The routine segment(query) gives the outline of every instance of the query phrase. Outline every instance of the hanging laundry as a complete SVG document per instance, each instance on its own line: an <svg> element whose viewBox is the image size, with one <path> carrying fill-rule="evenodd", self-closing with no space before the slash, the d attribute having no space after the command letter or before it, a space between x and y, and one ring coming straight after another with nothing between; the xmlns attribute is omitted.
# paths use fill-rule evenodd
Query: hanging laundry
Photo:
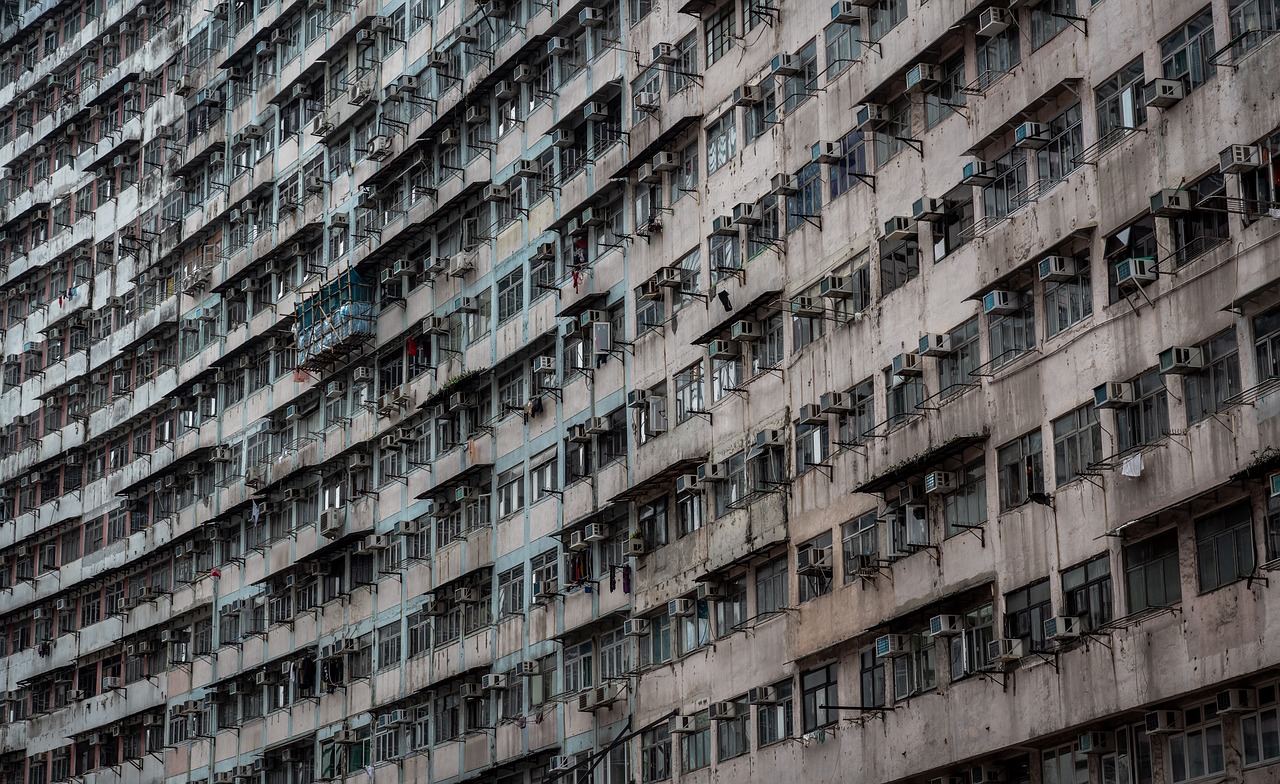
<svg viewBox="0 0 1280 784"><path fill-rule="evenodd" d="M1131 477L1140 477L1144 467L1143 454L1140 452L1128 456L1123 460L1121 472L1122 476Z"/></svg>
<svg viewBox="0 0 1280 784"><path fill-rule="evenodd" d="M623 572L622 571L623 580L623 592L627 594L632 594L631 574L631 570L629 566L622 566Z"/></svg>

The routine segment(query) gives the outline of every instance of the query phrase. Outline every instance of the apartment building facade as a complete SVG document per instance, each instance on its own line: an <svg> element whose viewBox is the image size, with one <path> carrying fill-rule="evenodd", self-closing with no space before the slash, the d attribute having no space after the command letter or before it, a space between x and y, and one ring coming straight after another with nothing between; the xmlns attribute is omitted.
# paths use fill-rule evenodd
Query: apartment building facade
<svg viewBox="0 0 1280 784"><path fill-rule="evenodd" d="M1276 0L1128 4L1115 0L769 2L322 0L175 2L21 0L0 4L0 698L0 784L88 781L307 784L318 781L636 782L803 779L954 784L1163 784L1276 781L1280 758L1280 660L1270 575L1280 556L1280 58Z"/></svg>

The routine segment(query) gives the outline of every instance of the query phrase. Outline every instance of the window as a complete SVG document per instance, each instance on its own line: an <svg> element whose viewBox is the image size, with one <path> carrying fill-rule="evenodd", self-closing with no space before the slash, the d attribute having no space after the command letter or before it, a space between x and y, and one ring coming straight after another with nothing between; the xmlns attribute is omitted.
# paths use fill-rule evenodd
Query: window
<svg viewBox="0 0 1280 784"><path fill-rule="evenodd" d="M772 685L777 702L770 705L762 705L757 708L757 727L758 743L761 748L776 743L791 737L794 731L793 724L793 684L789 679Z"/></svg>
<svg viewBox="0 0 1280 784"><path fill-rule="evenodd" d="M588 641L577 645L566 647L564 653L563 678L563 692L568 693L575 693L591 687L594 683L592 670L593 656L592 642Z"/></svg>
<svg viewBox="0 0 1280 784"><path fill-rule="evenodd" d="M1046 282L1044 290L1046 329L1046 337L1052 337L1092 315L1092 292L1089 260L1087 256L1075 258L1078 272L1068 280Z"/></svg>
<svg viewBox="0 0 1280 784"><path fill-rule="evenodd" d="M650 782L668 779L671 775L670 755L671 755L669 726L665 722L655 728L647 730L641 734L641 782Z"/></svg>
<svg viewBox="0 0 1280 784"><path fill-rule="evenodd" d="M723 761L746 754L750 749L749 733L750 705L745 695L731 701L734 707L733 719L719 721L716 728L717 742L717 760Z"/></svg>
<svg viewBox="0 0 1280 784"><path fill-rule="evenodd" d="M1123 132L1141 127L1146 124L1146 108L1142 93L1144 74L1142 57L1138 57L1100 85L1095 90L1096 110L1098 118L1098 138L1102 139L1117 131Z"/></svg>
<svg viewBox="0 0 1280 784"><path fill-rule="evenodd" d="M1097 410L1093 404L1087 404L1052 421L1054 445L1055 485L1059 487L1081 476L1091 464L1101 460L1101 429L1097 415Z"/></svg>
<svg viewBox="0 0 1280 784"><path fill-rule="evenodd" d="M683 733L680 738L681 756L681 772L685 773L707 767L711 761L709 712L705 710L693 715L693 732Z"/></svg>
<svg viewBox="0 0 1280 784"><path fill-rule="evenodd" d="M976 88L984 90L1020 63L1020 29L1015 25L1010 25L1005 31L978 44L976 54L978 78L975 83Z"/></svg>
<svg viewBox="0 0 1280 784"><path fill-rule="evenodd" d="M926 395L923 376L896 376L889 367L884 372L886 392L887 419L890 427L895 427L918 415L917 405L925 399Z"/></svg>
<svg viewBox="0 0 1280 784"><path fill-rule="evenodd" d="M702 362L698 362L673 375L673 380L675 407L675 419L676 425L682 423L693 417L695 412L704 411L703 392L703 367Z"/></svg>
<svg viewBox="0 0 1280 784"><path fill-rule="evenodd" d="M1035 156L1037 168L1038 192L1043 193L1053 185L1063 180L1078 167L1077 158L1084 150L1082 116L1081 105L1077 102L1049 121L1049 141L1044 147L1036 151Z"/></svg>
<svg viewBox="0 0 1280 784"><path fill-rule="evenodd" d="M1273 684L1258 688L1258 703L1263 709L1254 714L1246 715L1241 718L1241 730L1243 737L1243 751L1244 763L1249 766L1280 760L1280 710L1275 706L1277 687Z"/></svg>
<svg viewBox="0 0 1280 784"><path fill-rule="evenodd" d="M1025 191L1028 185L1027 156L1024 150L1014 147L992 163L996 174L994 181L982 189L984 219L996 219L1006 217L1023 205L1017 197Z"/></svg>
<svg viewBox="0 0 1280 784"><path fill-rule="evenodd" d="M832 533L829 531L800 545L797 549L798 560L802 561L808 557L815 557L813 553L826 552L826 567L812 567L799 574L799 601L804 602L831 593L833 586L833 571L830 566L834 556L832 548Z"/></svg>
<svg viewBox="0 0 1280 784"><path fill-rule="evenodd" d="M871 41L878 41L890 30L905 20L907 13L907 0L878 0L868 8L869 36Z"/></svg>
<svg viewBox="0 0 1280 784"><path fill-rule="evenodd" d="M877 655L875 646L871 645L859 652L860 695L860 705L867 707L880 707L885 704L886 696L885 666L884 659Z"/></svg>
<svg viewBox="0 0 1280 784"><path fill-rule="evenodd" d="M763 89L761 100L746 108L744 115L744 127L747 143L751 143L777 124L777 103L776 92L772 89Z"/></svg>
<svg viewBox="0 0 1280 784"><path fill-rule="evenodd" d="M671 193L668 201L673 204L686 194L695 191L698 185L699 173L698 157L699 153L699 145L696 140L680 150L680 158L679 167L671 173L670 182Z"/></svg>
<svg viewBox="0 0 1280 784"><path fill-rule="evenodd" d="M1036 335L1034 311L1034 300L1029 289L1014 292L1018 305L1013 312L1001 314L993 314L988 317L988 326L991 354L991 366L993 370L1004 366L1036 348Z"/></svg>
<svg viewBox="0 0 1280 784"><path fill-rule="evenodd" d="M1207 8L1163 40L1160 44L1163 78L1182 80L1188 93L1204 83L1214 74L1215 66L1208 60L1215 50L1212 8Z"/></svg>
<svg viewBox="0 0 1280 784"><path fill-rule="evenodd" d="M985 462L980 459L956 472L957 486L955 490L945 495L943 499L943 515L946 528L946 536L950 537L985 523L987 519L986 507Z"/></svg>
<svg viewBox="0 0 1280 784"><path fill-rule="evenodd" d="M845 584L857 580L860 556L869 556L874 563L879 557L878 536L879 529L876 511L873 510L843 524L841 528L842 558Z"/></svg>
<svg viewBox="0 0 1280 784"><path fill-rule="evenodd" d="M815 161L804 165L794 176L794 184L798 192L787 199L787 232L794 231L821 214L822 200L821 165Z"/></svg>
<svg viewBox="0 0 1280 784"><path fill-rule="evenodd" d="M848 24L833 23L824 30L826 76L828 81L832 81L851 66L860 56L861 23Z"/></svg>
<svg viewBox="0 0 1280 784"><path fill-rule="evenodd" d="M1062 580L1066 616L1080 618L1086 630L1096 630L1111 622L1114 613L1109 554L1104 553L1083 564L1063 571Z"/></svg>
<svg viewBox="0 0 1280 784"><path fill-rule="evenodd" d="M742 358L738 356L730 359L711 359L711 399L713 403L718 402L741 387L743 368Z"/></svg>
<svg viewBox="0 0 1280 784"><path fill-rule="evenodd" d="M1255 555L1252 522L1249 504L1245 502L1197 519L1195 523L1199 587L1202 593L1210 591L1255 573Z"/></svg>
<svg viewBox="0 0 1280 784"><path fill-rule="evenodd" d="M521 614L524 610L524 565L518 565L500 574L498 578L498 610L499 618Z"/></svg>
<svg viewBox="0 0 1280 784"><path fill-rule="evenodd" d="M884 297L901 287L920 274L919 244L917 238L911 237L903 240L881 240L879 244L880 252L880 295Z"/></svg>
<svg viewBox="0 0 1280 784"><path fill-rule="evenodd" d="M1184 398L1186 402L1188 424L1193 424L1224 408L1226 401L1241 391L1241 385L1236 336L1233 328L1208 341L1200 347L1204 367L1196 373L1184 376Z"/></svg>
<svg viewBox="0 0 1280 784"><path fill-rule="evenodd" d="M869 174L867 138L861 130L853 130L841 138L841 160L829 166L830 194L832 200L850 190L861 181L857 176Z"/></svg>
<svg viewBox="0 0 1280 784"><path fill-rule="evenodd" d="M941 220L936 220L930 224L933 242L933 253L935 263L952 253L967 242L967 234L972 228L974 221L974 206L971 187L961 185L943 197L944 205Z"/></svg>
<svg viewBox="0 0 1280 784"><path fill-rule="evenodd" d="M736 3L730 1L718 11L709 16L705 22L706 64L710 67L733 47L735 31L735 17Z"/></svg>
<svg viewBox="0 0 1280 784"><path fill-rule="evenodd" d="M961 391L974 385L976 381L971 374L981 364L979 334L979 319L975 316L954 329L949 334L951 345L951 352L939 359L938 364L941 390L944 396Z"/></svg>
<svg viewBox="0 0 1280 784"><path fill-rule="evenodd" d="M1169 432L1169 424L1167 394L1163 378L1157 370L1152 370L1132 382L1135 402L1117 410L1117 425L1119 448L1124 451L1157 441Z"/></svg>
<svg viewBox="0 0 1280 784"><path fill-rule="evenodd" d="M988 664L988 645L994 638L994 607L992 603L987 603L962 615L963 631L949 638L950 671L952 680L957 680L983 670Z"/></svg>
<svg viewBox="0 0 1280 784"><path fill-rule="evenodd" d="M733 109L724 114L707 127L706 134L707 175L712 174L726 165L736 155L736 113Z"/></svg>
<svg viewBox="0 0 1280 784"><path fill-rule="evenodd" d="M663 663L672 660L672 640L671 617L664 613L649 619L649 633L642 638L641 645L641 665L651 665Z"/></svg>
<svg viewBox="0 0 1280 784"><path fill-rule="evenodd" d="M998 452L997 459L999 474L999 489L1001 513L1030 501L1031 494L1040 494L1044 492L1041 431L1035 430L1001 447Z"/></svg>
<svg viewBox="0 0 1280 784"><path fill-rule="evenodd" d="M691 33L676 43L676 62L670 66L668 73L669 95L675 95L693 83L694 75L698 73L697 62L697 38L695 33Z"/></svg>
<svg viewBox="0 0 1280 784"><path fill-rule="evenodd" d="M1044 621L1053 616L1049 581L1045 579L1005 595L1005 636L1022 640L1024 653L1042 651L1047 648L1044 632Z"/></svg>
<svg viewBox="0 0 1280 784"><path fill-rule="evenodd" d="M904 94L887 105L885 112L887 119L883 126L873 137L875 145L875 164L877 168L882 167L895 156L907 148L907 144L904 140L912 137L911 96ZM905 0L892 0L897 3Z"/></svg>
<svg viewBox="0 0 1280 784"><path fill-rule="evenodd" d="M530 472L530 495L531 503L535 503L553 495L559 488L559 478L558 461L554 457L534 467Z"/></svg>
<svg viewBox="0 0 1280 784"><path fill-rule="evenodd" d="M903 655L893 658L894 696L897 701L936 688L936 652L928 628L906 635L906 644Z"/></svg>
<svg viewBox="0 0 1280 784"><path fill-rule="evenodd" d="M1085 753L1076 751L1074 744L1069 744L1058 748L1046 750L1041 753L1042 775L1041 784L1090 784L1088 757Z"/></svg>
<svg viewBox="0 0 1280 784"><path fill-rule="evenodd" d="M503 322L519 313L523 309L524 287L525 272L522 268L518 268L499 280L497 286L498 312L498 319L499 323Z"/></svg>
<svg viewBox="0 0 1280 784"><path fill-rule="evenodd" d="M956 111L955 106L965 104L965 95L961 90L966 86L963 51L940 65L939 82L924 95L926 127L931 129Z"/></svg>
<svg viewBox="0 0 1280 784"><path fill-rule="evenodd" d="M803 731L807 733L817 729L835 724L838 718L838 711L827 706L839 705L837 676L835 663L801 674Z"/></svg>
<svg viewBox="0 0 1280 784"><path fill-rule="evenodd" d="M654 4L653 0L630 0L629 7L629 22L632 26L647 16L652 10Z"/></svg>
<svg viewBox="0 0 1280 784"><path fill-rule="evenodd" d="M787 558L785 554L758 568L756 572L756 616L758 617L779 612L786 606L788 574L787 569Z"/></svg>
<svg viewBox="0 0 1280 784"><path fill-rule="evenodd" d="M1229 11L1230 39L1235 42L1232 48L1232 56L1237 59L1260 46L1277 30L1280 23L1280 5L1274 0L1231 0Z"/></svg>
<svg viewBox="0 0 1280 784"><path fill-rule="evenodd" d="M1171 779L1174 784L1225 772L1224 742L1222 724L1214 701L1183 711L1184 731L1167 737Z"/></svg>
<svg viewBox="0 0 1280 784"><path fill-rule="evenodd" d="M400 624L398 621L382 627L378 630L378 669L383 670L400 664L401 646L401 631Z"/></svg>
<svg viewBox="0 0 1280 784"><path fill-rule="evenodd" d="M1040 48L1053 38L1070 24L1068 17L1076 16L1075 7L1075 0L1048 0L1037 5L1031 9L1031 39L1033 51Z"/></svg>
<svg viewBox="0 0 1280 784"><path fill-rule="evenodd" d="M524 508L524 485L523 468L519 467L499 474L497 481L498 517L503 518L516 513Z"/></svg>
<svg viewBox="0 0 1280 784"><path fill-rule="evenodd" d="M719 637L725 637L737 630L748 619L747 610L747 583L745 577L739 577L722 583L723 598L715 603L716 627L716 632Z"/></svg>
<svg viewBox="0 0 1280 784"><path fill-rule="evenodd" d="M679 637L678 642L680 655L686 655L710 643L710 618L708 604L704 601L695 601L693 614L678 617Z"/></svg>
<svg viewBox="0 0 1280 784"><path fill-rule="evenodd" d="M799 61L799 71L795 74L786 77L784 81L784 111L788 114L792 113L811 97L818 78L817 67L817 47L816 40L810 40L796 55Z"/></svg>
<svg viewBox="0 0 1280 784"><path fill-rule="evenodd" d="M1252 318L1252 322L1255 339L1255 348L1259 380L1280 376L1280 308L1276 308Z"/></svg>
<svg viewBox="0 0 1280 784"><path fill-rule="evenodd" d="M1129 613L1137 613L1147 609L1171 606L1181 601L1181 592L1177 535L1176 530L1170 530L1124 548L1124 559L1127 597Z"/></svg>
<svg viewBox="0 0 1280 784"><path fill-rule="evenodd" d="M778 368L782 364L784 357L784 316L780 313L773 313L760 320L761 338L751 343L751 372L754 377L764 372Z"/></svg>
<svg viewBox="0 0 1280 784"><path fill-rule="evenodd" d="M1226 193L1224 174L1215 172L1186 187L1191 208L1179 214L1170 221L1175 248L1172 253L1175 269L1192 261L1228 241L1230 234L1227 206L1224 198Z"/></svg>

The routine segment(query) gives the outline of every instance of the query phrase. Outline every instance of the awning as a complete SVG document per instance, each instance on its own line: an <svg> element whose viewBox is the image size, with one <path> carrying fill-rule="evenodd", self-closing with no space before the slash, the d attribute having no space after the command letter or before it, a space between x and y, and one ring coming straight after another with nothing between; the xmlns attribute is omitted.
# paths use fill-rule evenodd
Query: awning
<svg viewBox="0 0 1280 784"><path fill-rule="evenodd" d="M922 474L927 470L950 458L959 456L971 447L984 443L989 438L989 432L985 432L955 437L948 441L927 450L892 467L883 473L866 481L850 491L856 493L879 493L912 477Z"/></svg>

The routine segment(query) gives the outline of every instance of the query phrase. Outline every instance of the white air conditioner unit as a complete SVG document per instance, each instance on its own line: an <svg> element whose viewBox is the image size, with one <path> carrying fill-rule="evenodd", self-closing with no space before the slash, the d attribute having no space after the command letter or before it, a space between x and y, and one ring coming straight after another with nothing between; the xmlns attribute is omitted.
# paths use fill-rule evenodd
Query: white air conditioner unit
<svg viewBox="0 0 1280 784"><path fill-rule="evenodd" d="M914 352L905 352L894 357L892 361L892 374L898 376L918 376L923 374L923 367L920 359L920 355Z"/></svg>
<svg viewBox="0 0 1280 784"><path fill-rule="evenodd" d="M962 616L954 615L945 614L933 616L930 620L930 636L954 636L962 633L964 629L963 620Z"/></svg>
<svg viewBox="0 0 1280 784"><path fill-rule="evenodd" d="M1198 347L1190 347L1174 346L1161 351L1158 356L1160 372L1164 374L1186 374L1200 370L1204 365L1202 350Z"/></svg>
<svg viewBox="0 0 1280 784"><path fill-rule="evenodd" d="M980 37L985 38L993 37L1005 31L1011 25L1011 15L1007 9L996 7L990 7L982 10L979 15L976 34Z"/></svg>
<svg viewBox="0 0 1280 784"><path fill-rule="evenodd" d="M1150 81L1143 88L1143 96L1146 107L1167 108L1174 106L1184 98L1186 94L1185 84L1182 80L1157 78Z"/></svg>
<svg viewBox="0 0 1280 784"><path fill-rule="evenodd" d="M624 636L638 637L647 635L649 632L649 621L644 618L629 618L624 621L623 628Z"/></svg>
<svg viewBox="0 0 1280 784"><path fill-rule="evenodd" d="M1117 287L1124 289L1137 287L1156 280L1157 276L1155 259L1140 257L1124 258L1116 264L1115 269Z"/></svg>
<svg viewBox="0 0 1280 784"><path fill-rule="evenodd" d="M861 25L861 5L853 0L839 0L831 6L831 20L833 23L849 25Z"/></svg>
<svg viewBox="0 0 1280 784"><path fill-rule="evenodd" d="M763 687L755 687L748 690L748 702L753 705L764 705L765 706L778 704L779 700L778 694L776 688L772 686L767 686Z"/></svg>
<svg viewBox="0 0 1280 784"><path fill-rule="evenodd" d="M797 573L803 576L817 576L831 573L831 549L826 547L808 547L797 552Z"/></svg>
<svg viewBox="0 0 1280 784"><path fill-rule="evenodd" d="M1220 154L1220 169L1222 173L1236 174L1254 170L1261 166L1262 162L1261 148L1257 145L1246 145L1234 144L1223 150Z"/></svg>
<svg viewBox="0 0 1280 784"><path fill-rule="evenodd" d="M1219 692L1216 696L1217 711L1221 714L1234 714L1245 713L1258 709L1258 703L1257 690L1250 688L1232 688Z"/></svg>
<svg viewBox="0 0 1280 784"><path fill-rule="evenodd" d="M1040 260L1037 265L1038 275L1041 280L1049 282L1059 282L1071 280L1077 275L1079 271L1076 259L1068 256L1053 255Z"/></svg>
<svg viewBox="0 0 1280 784"><path fill-rule="evenodd" d="M1053 641L1060 641L1072 639L1079 637L1082 631L1081 618L1070 616L1056 616L1045 619L1043 629L1045 639Z"/></svg>
<svg viewBox="0 0 1280 784"><path fill-rule="evenodd" d="M1181 711L1167 710L1157 710L1146 713L1145 726L1147 734L1171 734L1182 730L1183 718Z"/></svg>
<svg viewBox="0 0 1280 784"><path fill-rule="evenodd" d="M940 493L945 493L953 491L957 485L955 473L944 471L934 471L926 474L924 484L925 494Z"/></svg>
<svg viewBox="0 0 1280 784"><path fill-rule="evenodd" d="M633 97L633 107L638 112L655 112L660 106L660 94L656 92L636 92Z"/></svg>
<svg viewBox="0 0 1280 784"><path fill-rule="evenodd" d="M713 340L708 345L708 352L711 359L716 360L728 360L733 359L739 356L741 350L737 343L731 340Z"/></svg>
<svg viewBox="0 0 1280 784"><path fill-rule="evenodd" d="M860 106L856 114L856 126L858 130L866 132L875 131L884 126L888 121L888 111L880 104L865 104Z"/></svg>
<svg viewBox="0 0 1280 784"><path fill-rule="evenodd" d="M782 76L793 76L799 73L803 67L803 62L799 56L792 54L779 54L774 57L771 64L771 69L772 73Z"/></svg>
<svg viewBox="0 0 1280 784"><path fill-rule="evenodd" d="M804 425L820 425L827 424L827 415L822 411L820 406L816 404L805 404L800 407L797 423Z"/></svg>
<svg viewBox="0 0 1280 784"><path fill-rule="evenodd" d="M1135 401L1133 385L1127 382L1109 382L1097 386L1094 391L1095 406L1099 408L1120 408Z"/></svg>
<svg viewBox="0 0 1280 784"><path fill-rule="evenodd" d="M668 615L675 617L688 617L694 615L697 609L696 603L694 600L686 598L677 598L669 601L667 607Z"/></svg>
<svg viewBox="0 0 1280 784"><path fill-rule="evenodd" d="M921 63L910 68L906 75L906 87L908 92L917 92L935 84L939 81L939 70L937 66L931 64Z"/></svg>
<svg viewBox="0 0 1280 784"><path fill-rule="evenodd" d="M1017 661L1023 657L1023 640L1016 638L1000 638L991 641L988 645L988 660L994 663L1005 663Z"/></svg>
<svg viewBox="0 0 1280 784"><path fill-rule="evenodd" d="M875 644L876 656L882 658L891 658L904 655L908 652L910 645L908 636L896 634L886 634L877 638Z"/></svg>
<svg viewBox="0 0 1280 784"><path fill-rule="evenodd" d="M1048 125L1029 121L1021 124L1015 130L1015 147L1027 149L1039 149L1048 145L1051 137L1051 132Z"/></svg>
<svg viewBox="0 0 1280 784"><path fill-rule="evenodd" d="M998 173L994 164L982 161L973 161L964 165L962 173L962 183L966 185L984 187L991 184L995 179Z"/></svg>
<svg viewBox="0 0 1280 784"><path fill-rule="evenodd" d="M941 220L945 217L946 203L944 199L922 198L913 203L912 217L917 221L933 222Z"/></svg>
<svg viewBox="0 0 1280 784"><path fill-rule="evenodd" d="M982 302L983 313L989 315L1003 315L1016 312L1020 306L1020 299L1016 293L1005 290L993 290L983 295Z"/></svg>
<svg viewBox="0 0 1280 784"><path fill-rule="evenodd" d="M1188 191L1181 189L1165 188L1152 195L1150 201L1152 214L1166 216L1179 214L1191 210L1190 195Z"/></svg>

